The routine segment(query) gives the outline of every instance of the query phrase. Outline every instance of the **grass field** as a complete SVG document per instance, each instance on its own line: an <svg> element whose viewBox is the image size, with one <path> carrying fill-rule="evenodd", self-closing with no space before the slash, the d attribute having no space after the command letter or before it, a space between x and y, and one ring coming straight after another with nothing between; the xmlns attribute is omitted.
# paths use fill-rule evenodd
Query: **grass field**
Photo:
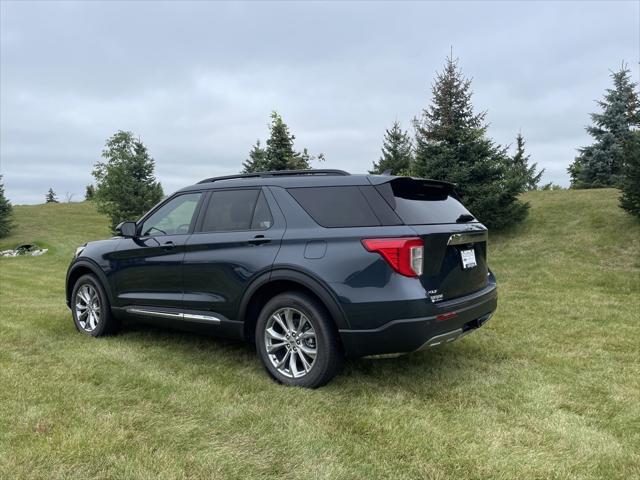
<svg viewBox="0 0 640 480"><path fill-rule="evenodd" d="M77 244L108 235L106 223L88 203L15 207L15 233L0 242L0 248L34 240L51 249L44 257L0 259L0 478L346 478L623 479L640 478L640 224L617 208L617 192L612 190L534 192L526 196L532 206L528 220L514 231L490 237L490 263L499 281L500 305L496 315L484 328L456 343L393 360L351 360L330 386L314 391L280 387L267 377L253 352L243 344L132 325L117 337L95 340L76 333L64 301L64 277L68 262Z"/></svg>

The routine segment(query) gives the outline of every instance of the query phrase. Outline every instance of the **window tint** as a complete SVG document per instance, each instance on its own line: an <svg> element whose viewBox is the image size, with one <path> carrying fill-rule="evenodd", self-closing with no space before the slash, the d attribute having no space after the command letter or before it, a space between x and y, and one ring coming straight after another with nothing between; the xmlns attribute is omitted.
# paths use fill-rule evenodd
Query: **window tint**
<svg viewBox="0 0 640 480"><path fill-rule="evenodd" d="M189 228L196 208L202 193L191 193L177 196L163 205L143 223L141 231L141 236L157 236L162 235L185 234L189 232Z"/></svg>
<svg viewBox="0 0 640 480"><path fill-rule="evenodd" d="M381 223L357 186L343 186L339 187L323 187L291 188L287 190L317 223L324 227L346 227L379 226Z"/></svg>
<svg viewBox="0 0 640 480"><path fill-rule="evenodd" d="M254 211L251 226L251 230L264 230L270 228L273 222L272 216L270 210L263 192L260 192Z"/></svg>
<svg viewBox="0 0 640 480"><path fill-rule="evenodd" d="M451 187L418 180L402 178L375 187L394 209L396 214L408 225L454 223L462 215L470 215L469 211L452 195Z"/></svg>
<svg viewBox="0 0 640 480"><path fill-rule="evenodd" d="M201 229L202 232L245 230L262 230L270 228L272 223L272 216L264 196L260 190L226 190L222 191L216 191L211 194Z"/></svg>

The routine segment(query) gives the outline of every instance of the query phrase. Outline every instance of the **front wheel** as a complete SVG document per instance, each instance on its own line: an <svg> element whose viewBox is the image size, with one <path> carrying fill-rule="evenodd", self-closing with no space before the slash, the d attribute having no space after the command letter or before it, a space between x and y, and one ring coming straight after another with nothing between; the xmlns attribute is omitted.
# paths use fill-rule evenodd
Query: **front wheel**
<svg viewBox="0 0 640 480"><path fill-rule="evenodd" d="M335 326L323 307L314 299L304 294L296 292L288 292L276 296L264 306L257 321L255 338L258 353L263 364L270 375L282 384L312 388L320 387L330 381L338 372L344 357L341 350Z"/></svg>
<svg viewBox="0 0 640 480"><path fill-rule="evenodd" d="M107 296L101 284L95 276L88 274L79 278L76 282L72 291L71 300L71 306L73 319L76 327L79 331L88 335L96 337L111 334L116 332L119 325L117 321L112 315Z"/></svg>

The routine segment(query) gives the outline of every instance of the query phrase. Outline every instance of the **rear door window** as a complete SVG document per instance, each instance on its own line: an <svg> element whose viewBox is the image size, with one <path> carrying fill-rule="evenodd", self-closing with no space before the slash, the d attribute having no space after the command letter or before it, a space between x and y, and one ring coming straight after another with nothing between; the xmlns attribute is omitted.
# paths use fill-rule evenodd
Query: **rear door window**
<svg viewBox="0 0 640 480"><path fill-rule="evenodd" d="M239 190L224 190L211 192L199 232L206 232L253 230L264 230L270 228L272 223L272 216L263 193L258 189L243 189Z"/></svg>
<svg viewBox="0 0 640 480"><path fill-rule="evenodd" d="M313 187L291 188L287 190L309 215L321 226L330 228L335 227L354 227L377 226L382 224L358 186L338 186L336 187Z"/></svg>
<svg viewBox="0 0 640 480"><path fill-rule="evenodd" d="M269 229L273 223L273 218L269 207L263 192L260 192L257 201L256 205L254 209L251 226L251 230L262 230Z"/></svg>

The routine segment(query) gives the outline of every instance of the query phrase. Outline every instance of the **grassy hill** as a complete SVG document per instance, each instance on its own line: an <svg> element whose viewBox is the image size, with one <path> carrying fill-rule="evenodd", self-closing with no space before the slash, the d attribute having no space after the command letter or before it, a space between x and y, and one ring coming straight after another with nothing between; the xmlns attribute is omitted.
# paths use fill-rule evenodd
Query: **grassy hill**
<svg viewBox="0 0 640 480"><path fill-rule="evenodd" d="M617 192L612 190L534 192L526 195L532 206L528 221L512 232L490 236L490 263L499 281L500 303L497 315L482 329L457 343L393 360L358 360L348 362L343 373L327 387L314 391L280 387L267 378L253 352L247 346L215 339L132 325L117 337L94 340L76 333L64 301L64 271L77 244L108 235L106 220L97 215L90 204L65 204L15 207L17 226L12 236L0 242L0 248L35 241L51 249L44 257L0 259L0 478L260 478L533 478L639 478L640 469L640 224L617 208Z"/></svg>

